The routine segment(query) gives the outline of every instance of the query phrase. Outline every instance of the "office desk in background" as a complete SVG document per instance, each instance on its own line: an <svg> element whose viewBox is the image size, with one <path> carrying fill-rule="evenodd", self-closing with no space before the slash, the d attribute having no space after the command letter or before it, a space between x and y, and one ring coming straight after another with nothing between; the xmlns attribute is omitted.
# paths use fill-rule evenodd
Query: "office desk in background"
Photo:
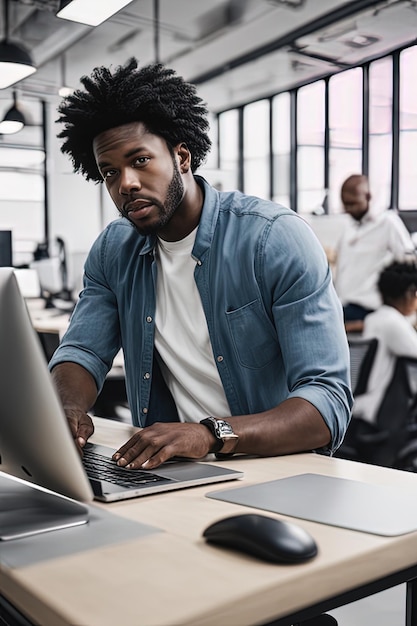
<svg viewBox="0 0 417 626"><path fill-rule="evenodd" d="M319 546L319 555L310 562L299 565L279 565L264 563L250 557L206 544L201 534L207 525L227 515L260 511L204 497L208 492L219 490L219 484L144 497L117 503L95 505L123 518L148 524L165 531L139 538L43 561L23 567L11 568L0 561L0 593L33 622L42 626L111 626L119 622L126 626L241 626L267 623L275 618L280 626L287 626L306 618L417 577L417 532L394 537L384 537L282 516L277 517L297 523L313 535ZM223 484L221 488L228 489L310 472L362 481L373 484L400 486L417 490L417 475L311 454L298 454L282 457L261 459L238 457L221 464L243 470L246 476L242 481ZM94 441L117 447L133 433L132 427L95 417L96 429ZM417 621L411 601L416 599L415 583L408 583L408 601L407 626L415 625Z"/></svg>
<svg viewBox="0 0 417 626"><path fill-rule="evenodd" d="M26 300L28 308L34 328L40 334L49 334L54 336L60 340L68 327L70 314L53 308L45 308L43 300L40 299ZM114 360L112 369L107 376L114 377L124 375L124 360L122 350L116 356Z"/></svg>

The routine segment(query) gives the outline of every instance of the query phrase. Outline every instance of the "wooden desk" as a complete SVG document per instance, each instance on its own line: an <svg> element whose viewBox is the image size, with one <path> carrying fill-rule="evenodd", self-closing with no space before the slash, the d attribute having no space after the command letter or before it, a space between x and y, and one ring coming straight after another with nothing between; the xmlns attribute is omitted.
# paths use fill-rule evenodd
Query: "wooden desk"
<svg viewBox="0 0 417 626"><path fill-rule="evenodd" d="M256 483L307 472L349 478L375 484L395 485L417 489L417 475L311 454L302 454L268 459L250 459L238 458L222 463L230 467L237 466L246 473L243 481L183 490L121 502L97 505L125 518L148 523L166 531L138 539L14 569L0 565L0 593L32 621L43 626L108 626L120 623L124 626L241 626L266 623L277 618L279 626L287 626L307 617L417 577L417 532L389 538L288 518L308 530L319 544L319 555L312 561L302 565L284 566L264 563L253 558L206 544L202 537L203 530L210 523L228 515L256 510L206 498L205 494L211 491ZM95 441L116 446L132 434L132 427L96 418ZM417 623L409 601L407 626ZM409 600L415 595L414 584L408 583Z"/></svg>

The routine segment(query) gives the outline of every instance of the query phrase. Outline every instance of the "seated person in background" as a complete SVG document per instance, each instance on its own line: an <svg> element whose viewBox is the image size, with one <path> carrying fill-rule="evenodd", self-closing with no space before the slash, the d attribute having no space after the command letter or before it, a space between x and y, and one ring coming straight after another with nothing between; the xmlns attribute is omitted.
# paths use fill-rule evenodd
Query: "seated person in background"
<svg viewBox="0 0 417 626"><path fill-rule="evenodd" d="M350 416L349 355L341 308L323 249L306 223L290 209L237 192L219 192L194 172L203 162L210 148L206 107L191 84L160 64L139 67L135 58L117 69L96 68L90 77L81 78L84 88L65 98L59 108L64 152L71 157L74 167L88 179L105 186L120 214L97 238L86 261L82 291L68 329L49 365L76 442L81 450L94 428L88 413L121 346L124 351L128 400L134 425L144 427L114 454L119 466L153 469L174 456L201 458L211 452L231 454L235 452L267 456L317 449L330 453L341 444Z"/></svg>
<svg viewBox="0 0 417 626"><path fill-rule="evenodd" d="M380 405L393 375L397 356L417 358L417 333L413 325L417 308L417 263L412 261L402 263L394 262L382 271L378 282L378 286L383 302L382 306L365 317L364 324L363 336L367 338L378 338L378 345L374 362L368 382L368 391L354 399L353 417L360 417L366 421L373 423Z"/></svg>
<svg viewBox="0 0 417 626"><path fill-rule="evenodd" d="M367 177L362 175L352 175L342 184L341 197L345 212L352 217L351 223L344 231L338 243L336 252L335 288L342 303L346 330L353 332L363 330L363 321L367 314L381 306L381 299L377 287L377 283L381 270L394 260L404 261L408 255L415 255L413 242L401 218L392 210L377 211L371 204L371 196Z"/></svg>

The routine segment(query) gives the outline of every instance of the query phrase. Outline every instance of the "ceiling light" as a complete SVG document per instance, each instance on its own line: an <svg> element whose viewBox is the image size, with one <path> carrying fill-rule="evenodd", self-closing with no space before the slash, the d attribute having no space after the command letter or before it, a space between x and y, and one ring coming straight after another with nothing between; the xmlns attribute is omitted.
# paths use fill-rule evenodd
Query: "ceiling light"
<svg viewBox="0 0 417 626"><path fill-rule="evenodd" d="M357 34L357 35L347 40L343 41L344 44L349 47L354 48L360 49L374 44L379 41L379 38L374 36Z"/></svg>
<svg viewBox="0 0 417 626"><path fill-rule="evenodd" d="M25 78L35 72L36 68L29 54L24 48L17 44L8 41L8 10L9 4L8 0L3 0L4 12L5 36L4 40L0 44L0 90L8 87Z"/></svg>
<svg viewBox="0 0 417 626"><path fill-rule="evenodd" d="M18 108L17 103L16 93L14 91L13 95L14 103L10 109L7 112L3 120L0 124L0 134L13 134L18 132L24 128L26 122L24 116Z"/></svg>
<svg viewBox="0 0 417 626"><path fill-rule="evenodd" d="M57 14L57 17L93 26L97 26L130 3L133 0L61 0L60 4L60 8Z"/></svg>
<svg viewBox="0 0 417 626"><path fill-rule="evenodd" d="M61 76L61 85L58 90L58 94L62 97L66 97L70 95L74 92L73 88L67 85L66 76L66 60L65 53L63 53L60 58Z"/></svg>

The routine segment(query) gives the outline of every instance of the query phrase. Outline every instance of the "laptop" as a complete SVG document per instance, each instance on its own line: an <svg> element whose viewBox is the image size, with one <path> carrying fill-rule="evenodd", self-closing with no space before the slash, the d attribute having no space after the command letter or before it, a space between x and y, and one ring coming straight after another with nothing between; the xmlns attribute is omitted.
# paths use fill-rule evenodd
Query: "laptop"
<svg viewBox="0 0 417 626"><path fill-rule="evenodd" d="M205 462L187 461L170 461L153 470L128 470L117 466L111 459L114 449L88 443L82 460L76 448L62 407L51 378L41 346L18 285L13 268L0 268L0 471L51 491L81 502L88 502L94 499L107 502L242 478L244 473Z"/></svg>

